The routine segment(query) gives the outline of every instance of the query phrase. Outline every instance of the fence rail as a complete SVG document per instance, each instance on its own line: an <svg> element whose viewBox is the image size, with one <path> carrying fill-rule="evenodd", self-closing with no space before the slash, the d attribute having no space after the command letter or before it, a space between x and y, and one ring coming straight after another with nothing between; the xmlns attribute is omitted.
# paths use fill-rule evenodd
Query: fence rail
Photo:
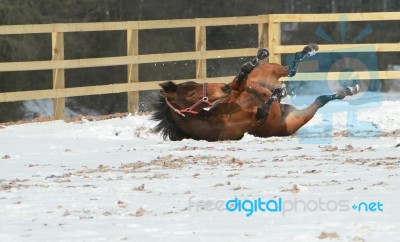
<svg viewBox="0 0 400 242"><path fill-rule="evenodd" d="M128 92L128 112L136 112L138 103L138 92L145 90L155 90L162 81L146 82L139 82L139 64L150 63L192 60L196 61L196 78L191 80L199 82L228 82L232 80L232 76L213 78L207 78L206 60L211 59L252 56L257 52L257 48L250 48L215 50L206 50L206 28L210 26L221 26L254 24L258 25L258 39L259 47L269 48L270 52L269 62L281 63L281 54L292 53L302 49L304 45L281 45L281 23L288 22L319 22L400 20L400 12L384 12L378 13L324 14L278 14L243 17L209 18L144 21L85 23L25 25L0 26L0 35L31 34L51 34L52 42L52 60L44 61L9 62L0 64L0 72L39 70L53 70L53 89L29 91L0 93L0 102L6 102L54 98L54 118L59 119L64 119L65 99L67 97ZM127 31L127 56L64 60L64 33L71 32L83 32L86 31ZM139 55L138 35L140 30L149 29L165 29L168 28L195 28L195 51L186 52ZM110 66L118 65L126 65L128 70L127 80L123 83L107 85L65 88L65 69ZM364 52L366 48L379 52L400 52L400 43L374 43L372 44L354 44L320 45L320 52L344 52ZM400 71L364 71L354 73L361 79L368 79L372 76L381 79L400 79ZM289 79L298 81L305 80L309 81L318 80L337 80L339 73L323 73L298 73L295 77ZM180 83L189 80L175 80Z"/></svg>

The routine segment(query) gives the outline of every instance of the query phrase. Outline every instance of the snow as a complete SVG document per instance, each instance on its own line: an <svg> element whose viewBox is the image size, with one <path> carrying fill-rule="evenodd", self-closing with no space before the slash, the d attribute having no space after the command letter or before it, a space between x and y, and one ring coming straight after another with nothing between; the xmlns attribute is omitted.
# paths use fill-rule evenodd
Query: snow
<svg viewBox="0 0 400 242"><path fill-rule="evenodd" d="M317 115L297 136L289 137L258 138L248 135L238 141L213 142L186 140L175 142L162 140L161 135L151 132L156 123L147 116L135 116L92 122L85 120L69 123L58 121L0 127L0 241L236 241L380 241L397 241L400 236L400 211L398 207L400 197L399 178L400 154L399 123L400 113L398 98L387 98L379 103L366 103L354 106L344 101L333 102L323 107ZM244 211L229 212L225 208L225 203L234 198L256 200L260 198L264 201L282 199L286 210L282 212L256 212L247 217ZM351 206L362 202L383 204L383 211L352 210ZM296 211L288 206L297 203Z"/></svg>
<svg viewBox="0 0 400 242"><path fill-rule="evenodd" d="M28 120L43 116L52 116L54 112L53 99L41 99L39 100L32 100L24 101L21 110L24 114L24 119ZM68 117L73 117L79 115L80 113L84 113L87 115L95 116L100 114L97 111L80 106L71 98L67 98L66 100L65 117L70 118Z"/></svg>

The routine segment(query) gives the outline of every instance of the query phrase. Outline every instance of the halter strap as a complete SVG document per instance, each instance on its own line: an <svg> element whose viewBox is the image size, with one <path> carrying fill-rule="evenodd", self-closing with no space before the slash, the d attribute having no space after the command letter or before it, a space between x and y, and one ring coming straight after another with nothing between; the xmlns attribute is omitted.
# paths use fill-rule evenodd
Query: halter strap
<svg viewBox="0 0 400 242"><path fill-rule="evenodd" d="M213 106L215 104L209 100L207 96L207 83L204 83L203 86L203 95L202 99L201 99L191 106L187 108L179 109L175 108L168 100L169 99L165 98L167 104L173 111L177 113L183 117L186 117L185 113L189 113L195 115L196 115L200 112L194 110L196 107L203 103L206 103L208 106L204 108L209 108Z"/></svg>

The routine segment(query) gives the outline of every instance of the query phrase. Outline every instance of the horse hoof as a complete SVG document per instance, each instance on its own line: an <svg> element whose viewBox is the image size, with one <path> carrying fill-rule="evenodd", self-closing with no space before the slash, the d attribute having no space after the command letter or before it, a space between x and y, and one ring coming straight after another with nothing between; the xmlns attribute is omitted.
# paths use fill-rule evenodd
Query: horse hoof
<svg viewBox="0 0 400 242"><path fill-rule="evenodd" d="M268 50L264 48L261 49L260 48L257 54L257 59L262 60L266 59L267 57L268 59L269 54Z"/></svg>
<svg viewBox="0 0 400 242"><path fill-rule="evenodd" d="M360 89L359 85L358 84L352 87L347 87L346 90L347 93L345 94L350 95L354 95L358 93L359 93Z"/></svg>
<svg viewBox="0 0 400 242"><path fill-rule="evenodd" d="M356 94L359 93L360 89L358 84L352 87L348 87L341 90L336 94L336 98L339 99L343 99L347 96L351 96Z"/></svg>
<svg viewBox="0 0 400 242"><path fill-rule="evenodd" d="M281 100L281 99L286 97L287 95L286 86L287 85L283 84L280 86L282 87L276 88L272 91L271 99L273 97L277 100Z"/></svg>
<svg viewBox="0 0 400 242"><path fill-rule="evenodd" d="M308 45L312 50L317 51L319 50L319 46L317 44L313 43L309 43Z"/></svg>
<svg viewBox="0 0 400 242"><path fill-rule="evenodd" d="M305 53L306 51L306 56L310 57L315 55L319 49L318 45L313 43L311 43L307 45L303 50Z"/></svg>

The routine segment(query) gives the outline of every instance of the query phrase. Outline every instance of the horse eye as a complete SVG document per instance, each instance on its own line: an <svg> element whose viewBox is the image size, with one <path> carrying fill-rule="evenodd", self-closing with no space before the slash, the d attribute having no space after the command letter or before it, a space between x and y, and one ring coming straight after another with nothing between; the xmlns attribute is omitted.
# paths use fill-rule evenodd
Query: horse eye
<svg viewBox="0 0 400 242"><path fill-rule="evenodd" d="M225 85L220 89L224 92L229 92L231 89L232 88L228 85Z"/></svg>
<svg viewBox="0 0 400 242"><path fill-rule="evenodd" d="M196 93L193 91L191 91L187 93L187 97L191 97Z"/></svg>

